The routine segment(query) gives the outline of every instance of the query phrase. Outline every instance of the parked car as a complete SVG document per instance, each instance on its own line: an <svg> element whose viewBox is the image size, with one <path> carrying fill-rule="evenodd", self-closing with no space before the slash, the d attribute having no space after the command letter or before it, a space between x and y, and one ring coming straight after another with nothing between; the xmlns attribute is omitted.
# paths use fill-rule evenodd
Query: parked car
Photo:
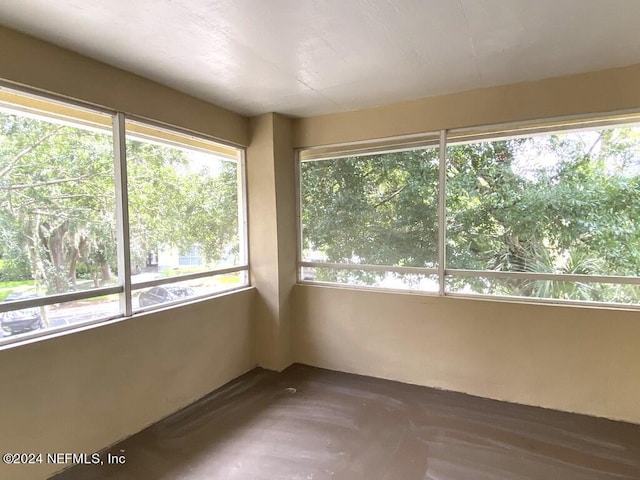
<svg viewBox="0 0 640 480"><path fill-rule="evenodd" d="M162 285L164 286L153 287L140 294L139 299L139 305L142 307L150 306L162 303L170 302L186 298L195 295L195 291L191 288L186 286L170 285Z"/></svg>
<svg viewBox="0 0 640 480"><path fill-rule="evenodd" d="M39 329L42 327L42 319L39 308L35 307L0 313L0 326L7 334L16 334ZM38 297L35 292L19 292L9 294L4 301L25 300Z"/></svg>
<svg viewBox="0 0 640 480"><path fill-rule="evenodd" d="M308 267L304 266L306 267L302 267L302 271L301 280L308 281L315 281L316 279L316 272L314 267Z"/></svg>

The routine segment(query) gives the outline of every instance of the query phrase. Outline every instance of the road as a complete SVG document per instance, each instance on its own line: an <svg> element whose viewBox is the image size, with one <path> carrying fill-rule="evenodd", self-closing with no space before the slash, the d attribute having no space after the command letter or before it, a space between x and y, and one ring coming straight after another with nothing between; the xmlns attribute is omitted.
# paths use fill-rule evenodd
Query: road
<svg viewBox="0 0 640 480"><path fill-rule="evenodd" d="M84 304L82 305L66 306L63 308L53 308L49 307L47 314L49 324L49 328L55 328L85 322L92 319L117 315L118 305L116 301L109 303L95 303L88 305ZM0 338L12 335L0 329Z"/></svg>
<svg viewBox="0 0 640 480"><path fill-rule="evenodd" d="M64 304L60 307L52 306L47 306L47 316L50 329L86 322L93 319L118 316L119 312L119 302L117 299L110 301L81 301ZM225 285L218 285L214 287L210 286L201 289L194 285L195 295L212 294L217 290L223 290L229 287ZM0 338L13 335L3 331L0 327ZM137 298L134 298L134 308L138 308ZM27 336L31 331L24 334L16 334Z"/></svg>

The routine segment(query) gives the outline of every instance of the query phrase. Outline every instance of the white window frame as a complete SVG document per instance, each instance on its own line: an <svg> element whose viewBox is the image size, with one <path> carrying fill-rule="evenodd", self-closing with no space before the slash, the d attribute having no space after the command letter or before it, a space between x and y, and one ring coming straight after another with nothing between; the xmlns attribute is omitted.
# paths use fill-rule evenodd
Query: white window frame
<svg viewBox="0 0 640 480"><path fill-rule="evenodd" d="M622 126L640 123L640 110L626 110L604 114L569 116L549 119L446 130L439 130L438 243L438 264L436 269L419 267L402 267L303 261L302 255L303 249L302 224L302 173L301 164L306 161L325 160L356 156L361 150L370 155L391 152L385 145L394 145L394 151L414 149L419 136L433 136L433 132L374 140L367 142L356 142L314 147L304 147L296 149L297 236L297 282L301 284L322 284L349 289L382 291L433 296L493 300L512 302L565 305L640 310L640 304L587 301L533 297L447 292L446 279L451 276L485 278L509 278L594 283L609 283L623 285L640 285L640 277L605 275L586 275L519 272L506 272L490 270L450 269L446 267L446 197L447 145L481 141L493 141L516 136L528 136L536 134ZM303 267L384 272L437 274L439 286L438 293L421 290L402 289L319 281L303 278L302 271Z"/></svg>
<svg viewBox="0 0 640 480"><path fill-rule="evenodd" d="M246 149L199 134L175 127L165 125L155 121L136 116L123 114L122 127L124 131L126 121L131 121L146 127L155 128L209 142L213 142L236 149L238 156L237 162L238 182L238 217L239 255L240 265L214 269L193 273L160 278L132 284L130 282L128 294L125 284L125 295L131 303L134 291L158 286L239 272L245 272L246 283L220 292L209 294L191 296L186 299L139 308L134 311L132 305L127 305L131 312L127 317L137 313L150 311L200 299L209 298L216 295L250 287L248 248L247 207L246 178ZM126 181L126 140L121 148L120 169L124 171ZM130 252L127 240L127 250L123 256L128 264L129 273L128 277L130 280ZM126 138L126 131L122 132L122 138Z"/></svg>
<svg viewBox="0 0 640 480"><path fill-rule="evenodd" d="M139 117L126 115L122 112L115 111L37 91L0 80L0 90L18 95L30 97L37 101L73 108L80 108L89 114L93 112L111 117L114 148L114 169L118 273L118 285L74 292L49 295L23 300L0 302L0 313L36 307L41 307L106 295L119 294L120 312L116 315L106 315L93 319L63 326L36 330L18 335L0 338L0 349L2 349L70 331L79 330L116 320L129 319L140 313L161 308L169 308L196 301L230 293L250 287L247 215L246 164L246 151L244 147L170 125ZM237 150L238 213L239 265L230 267L214 269L201 272L152 280L132 285L129 243L129 222L125 123L128 119L153 128L160 128L169 132L220 145ZM133 286L137 290L160 285L232 273L244 272L245 283L221 291L208 294L192 296L180 301L164 303L133 311L132 298ZM30 108L16 105L15 109L30 112ZM71 125L84 123L79 119L76 123L73 117L69 117Z"/></svg>

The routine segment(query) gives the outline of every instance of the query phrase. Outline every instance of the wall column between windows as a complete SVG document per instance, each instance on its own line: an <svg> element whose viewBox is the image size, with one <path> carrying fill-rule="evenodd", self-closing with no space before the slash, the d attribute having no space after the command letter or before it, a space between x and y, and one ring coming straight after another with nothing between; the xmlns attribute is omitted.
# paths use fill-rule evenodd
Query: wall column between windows
<svg viewBox="0 0 640 480"><path fill-rule="evenodd" d="M281 371L291 364L291 331L292 313L289 299L296 280L296 231L295 162L292 144L292 120L274 112L250 119L251 142L247 152L246 168L247 174L250 260L251 264L251 283L257 290L253 319L254 323L254 352L256 364L265 368Z"/></svg>

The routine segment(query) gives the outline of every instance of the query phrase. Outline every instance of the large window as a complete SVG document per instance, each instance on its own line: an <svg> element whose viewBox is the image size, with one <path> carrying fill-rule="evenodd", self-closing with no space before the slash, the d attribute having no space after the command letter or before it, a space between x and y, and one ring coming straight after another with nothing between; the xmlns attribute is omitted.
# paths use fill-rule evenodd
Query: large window
<svg viewBox="0 0 640 480"><path fill-rule="evenodd" d="M579 126L530 129L513 128L511 132L452 132L441 135L440 148L445 154L438 165L438 149L407 149L390 154L383 151L362 156L332 155L328 147L320 157L303 151L300 164L301 230L300 280L431 291L454 295L488 295L542 300L633 305L640 303L640 178L640 127L630 123L589 127L587 122ZM373 263L376 267L355 276L352 264ZM398 266L420 267L412 272L393 271ZM416 162L418 155L427 162Z"/></svg>
<svg viewBox="0 0 640 480"><path fill-rule="evenodd" d="M128 121L126 130L119 127L125 117L63 104L6 90L0 92L0 343L128 314L139 308L150 308L247 285L242 163L241 150L171 131ZM162 288L162 297L152 295Z"/></svg>
<svg viewBox="0 0 640 480"><path fill-rule="evenodd" d="M302 279L405 289L438 290L437 274L438 260L438 200L439 150L436 144L400 151L306 160L300 164L301 181L300 186L302 235Z"/></svg>
<svg viewBox="0 0 640 480"><path fill-rule="evenodd" d="M238 149L220 146L135 122L127 121L127 163L129 208L131 276L135 296L134 309L154 305L153 295L146 295L145 289L151 286L162 287L167 297L163 302L183 299L176 291L192 295L203 295L247 284L247 272L236 267L247 265L241 207L242 203L241 192L242 163Z"/></svg>
<svg viewBox="0 0 640 480"><path fill-rule="evenodd" d="M640 209L640 127L624 126L581 130L449 145L447 152L447 249L448 287L449 291L553 299L629 303L638 303L640 291L636 282L640 269L640 228L637 219Z"/></svg>

